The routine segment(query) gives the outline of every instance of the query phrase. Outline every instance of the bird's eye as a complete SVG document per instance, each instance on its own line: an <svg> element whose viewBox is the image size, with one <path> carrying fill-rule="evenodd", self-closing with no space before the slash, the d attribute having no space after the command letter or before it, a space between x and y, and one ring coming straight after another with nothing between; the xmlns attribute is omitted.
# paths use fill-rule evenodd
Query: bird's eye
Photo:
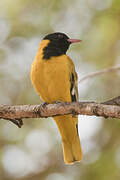
<svg viewBox="0 0 120 180"><path fill-rule="evenodd" d="M58 38L61 39L63 38L63 35L62 34L58 34Z"/></svg>

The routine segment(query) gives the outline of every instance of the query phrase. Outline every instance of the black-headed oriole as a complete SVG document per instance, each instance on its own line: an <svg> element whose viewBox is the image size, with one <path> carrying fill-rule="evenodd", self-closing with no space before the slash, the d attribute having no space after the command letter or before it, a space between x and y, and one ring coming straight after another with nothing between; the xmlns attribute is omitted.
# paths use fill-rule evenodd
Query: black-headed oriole
<svg viewBox="0 0 120 180"><path fill-rule="evenodd" d="M70 39L68 36L63 33L56 32L58 33L53 33L46 36L44 38L40 44L37 54L33 63L31 67L31 78L33 85L43 101L50 103L52 103L56 101L63 101L67 102L78 101L77 74L74 65L72 61L66 54L66 52L71 44L76 42L80 42L81 40L74 39ZM54 119L57 125L61 135L62 139L63 150L64 158L65 163L68 164L74 163L76 161L80 161L82 157L82 154L78 132L78 116L74 117L71 115L61 115L63 116L58 116L54 117Z"/></svg>

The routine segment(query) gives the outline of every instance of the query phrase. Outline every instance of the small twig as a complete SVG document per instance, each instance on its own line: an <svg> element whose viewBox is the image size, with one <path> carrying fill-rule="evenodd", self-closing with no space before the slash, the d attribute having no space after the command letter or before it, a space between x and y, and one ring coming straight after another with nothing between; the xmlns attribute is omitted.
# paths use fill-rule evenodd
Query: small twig
<svg viewBox="0 0 120 180"><path fill-rule="evenodd" d="M12 119L6 118L5 120L11 121L13 123L20 128L22 127L23 123L22 119Z"/></svg>
<svg viewBox="0 0 120 180"><path fill-rule="evenodd" d="M106 74L104 73L109 73L114 72L120 70L120 66L115 66L117 67L112 67L98 71L91 73L85 76L79 80L79 84L80 83L90 78L97 77L95 76Z"/></svg>
<svg viewBox="0 0 120 180"><path fill-rule="evenodd" d="M116 97L101 104L112 105L110 104L120 106L120 96Z"/></svg>

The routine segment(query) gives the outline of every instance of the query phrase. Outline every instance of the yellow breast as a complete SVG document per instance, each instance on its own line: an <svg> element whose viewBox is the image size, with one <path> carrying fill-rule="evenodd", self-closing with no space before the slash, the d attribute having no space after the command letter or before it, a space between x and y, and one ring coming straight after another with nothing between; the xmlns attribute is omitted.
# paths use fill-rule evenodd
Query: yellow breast
<svg viewBox="0 0 120 180"><path fill-rule="evenodd" d="M51 59L45 60L42 59L43 55L43 49L49 42L49 40L43 40L41 44L37 54L31 68L31 78L33 85L43 101L51 103L55 101L66 101L70 102L71 101L70 90L70 75L74 66L72 62L68 56L64 55L53 57L49 58Z"/></svg>

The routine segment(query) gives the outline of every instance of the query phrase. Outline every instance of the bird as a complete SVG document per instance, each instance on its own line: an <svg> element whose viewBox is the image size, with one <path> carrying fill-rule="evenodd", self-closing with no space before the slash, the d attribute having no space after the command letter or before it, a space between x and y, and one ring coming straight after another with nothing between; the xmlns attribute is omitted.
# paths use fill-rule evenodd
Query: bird
<svg viewBox="0 0 120 180"><path fill-rule="evenodd" d="M70 45L74 43L81 42L81 40L79 39L71 39L65 34L60 32L56 32L47 35L43 38L38 49L38 51L33 62L31 66L31 70L30 74L32 83L36 91L39 95L42 101L45 102L49 103L60 102L74 102L78 101L78 86L77 75L73 61L70 58L66 53ZM82 158L82 153L79 135L78 132L78 116L68 115L60 115L62 116L57 116L53 117L56 123L60 133L62 141L63 152L64 160L65 164L72 164L76 162L79 162Z"/></svg>

